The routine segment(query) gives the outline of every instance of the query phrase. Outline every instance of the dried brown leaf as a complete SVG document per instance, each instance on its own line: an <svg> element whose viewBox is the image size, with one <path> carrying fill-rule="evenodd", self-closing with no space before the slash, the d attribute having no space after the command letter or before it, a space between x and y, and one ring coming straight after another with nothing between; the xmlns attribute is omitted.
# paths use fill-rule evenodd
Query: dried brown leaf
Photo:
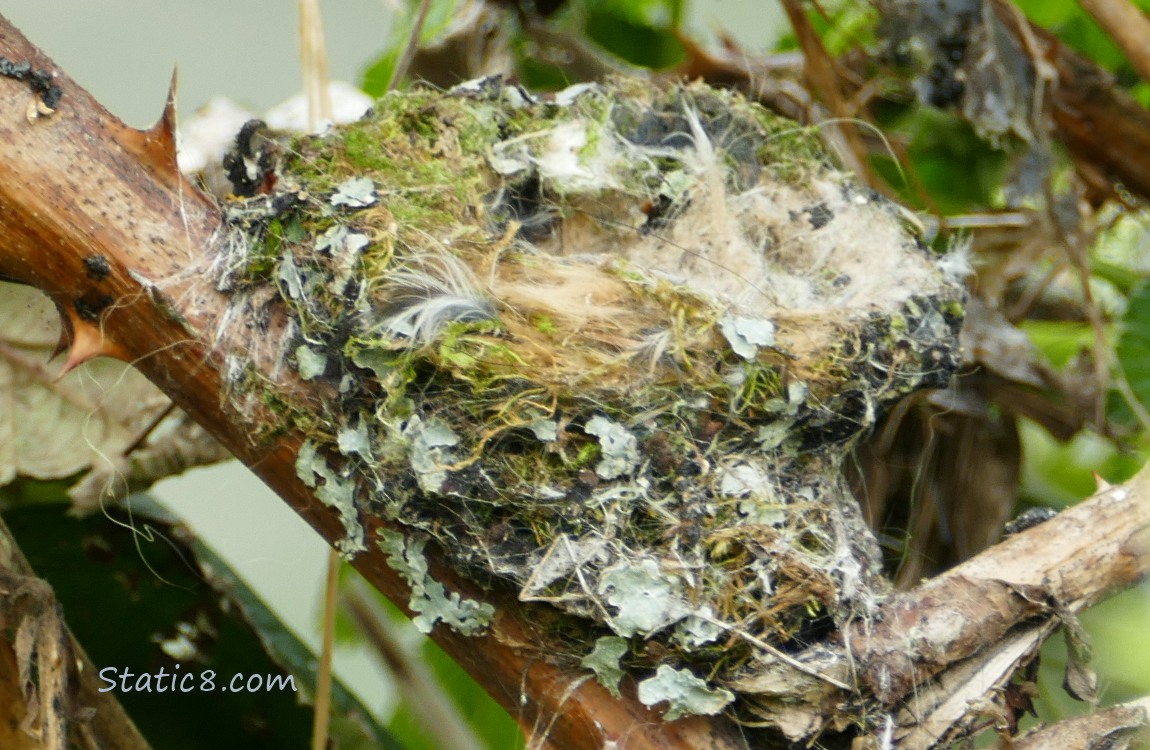
<svg viewBox="0 0 1150 750"><path fill-rule="evenodd" d="M6 323L0 338L0 486L19 475L40 479L63 478L122 454L168 402L161 392L130 366L112 359L100 359L87 363L58 381L48 360L55 351L58 335L57 315L46 297L30 288L2 282L0 286L0 316Z"/></svg>
<svg viewBox="0 0 1150 750"><path fill-rule="evenodd" d="M1090 663L1093 652L1090 636L1073 613L1067 610L1059 613L1062 621L1067 647L1067 661L1063 684L1064 688L1073 698L1096 705L1098 698L1098 678Z"/></svg>

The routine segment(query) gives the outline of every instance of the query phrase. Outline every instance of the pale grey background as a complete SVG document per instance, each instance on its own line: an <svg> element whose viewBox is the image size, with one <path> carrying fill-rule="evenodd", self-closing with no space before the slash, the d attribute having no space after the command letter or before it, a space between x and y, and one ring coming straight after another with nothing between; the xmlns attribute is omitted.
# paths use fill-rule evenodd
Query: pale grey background
<svg viewBox="0 0 1150 750"><path fill-rule="evenodd" d="M260 113L300 90L296 3L292 0L0 0L0 11L55 60L61 68L128 124L146 128L160 116L173 66L179 68L179 112L186 116L215 96L227 96ZM324 543L242 466L234 463L193 472L161 483L156 492L241 572L251 585L313 646L319 643L318 614L326 552ZM396 4L387 0L326 0L322 5L332 78L356 81L362 68L384 49ZM693 3L690 25L702 39L712 39L715 28L727 29L751 53L768 47L783 22L778 4L761 0L713 0ZM391 693L369 656L355 649L342 649L337 657L337 671L361 694L366 705L385 718L390 713Z"/></svg>

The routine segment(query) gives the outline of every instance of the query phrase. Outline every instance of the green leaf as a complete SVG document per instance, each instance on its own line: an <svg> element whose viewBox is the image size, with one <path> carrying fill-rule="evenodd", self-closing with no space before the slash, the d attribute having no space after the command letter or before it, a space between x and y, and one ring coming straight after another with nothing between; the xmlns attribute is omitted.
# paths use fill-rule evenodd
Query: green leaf
<svg viewBox="0 0 1150 750"><path fill-rule="evenodd" d="M1048 0L1019 0L1017 5L1031 20L1057 34L1061 41L1112 71L1125 63L1125 58L1115 43L1081 7L1078 2L1052 2Z"/></svg>
<svg viewBox="0 0 1150 750"><path fill-rule="evenodd" d="M398 23L394 24L384 53L368 66L364 73L361 88L370 96L379 97L385 94L396 65L405 48L418 16L419 0L408 0L407 9ZM432 0L419 37L419 46L425 46L435 43L448 29L456 16L458 9L468 0Z"/></svg>
<svg viewBox="0 0 1150 750"><path fill-rule="evenodd" d="M1054 367L1059 368L1065 367L1072 359L1093 346L1095 337L1094 328L1087 322L1067 321L1025 320L1019 326Z"/></svg>
<svg viewBox="0 0 1150 750"><path fill-rule="evenodd" d="M1144 283L1130 296L1126 313L1122 320L1122 330L1116 349L1116 358L1134 396L1143 408L1150 408L1150 283ZM1113 399L1109 417L1120 423L1133 423L1133 417L1129 405Z"/></svg>
<svg viewBox="0 0 1150 750"><path fill-rule="evenodd" d="M933 200L936 207L946 214L985 210L996 205L1007 160L1006 154L993 148L979 137L968 123L958 116L929 107L916 105L909 107L889 107L880 113L879 126L896 139L909 141L907 151L919 182ZM896 168L893 159L888 156L872 157L875 169L893 186L901 192L904 201L917 208L924 208L919 194Z"/></svg>
<svg viewBox="0 0 1150 750"><path fill-rule="evenodd" d="M685 52L675 33L675 3L659 2L640 2L622 3L593 0L587 3L587 13L584 31L588 37L609 52L633 64L657 70L673 66L684 59Z"/></svg>
<svg viewBox="0 0 1150 750"><path fill-rule="evenodd" d="M464 717L490 750L519 750L525 746L524 737L517 723L460 667L432 641L426 640L422 656L462 717ZM432 740L415 719L416 714L404 698L387 729L402 739L408 750L445 750Z"/></svg>
<svg viewBox="0 0 1150 750"><path fill-rule="evenodd" d="M5 519L36 572L54 587L69 626L100 670L116 669L116 695L153 747L174 750L274 748L308 748L313 713L305 704L315 679L315 657L220 558L146 496L133 496L130 515L70 517L68 499L61 493L56 504L14 508L5 512ZM373 720L369 711L338 682L333 688L333 735L340 748L402 748L396 739ZM265 685L270 678L293 678L284 690L224 691L235 675L258 676ZM154 677L162 667L166 675L196 675L182 685L196 689L159 691ZM135 686L143 674L151 674L151 691L121 689L125 669L130 671L129 686ZM201 690L210 669L215 690Z"/></svg>
<svg viewBox="0 0 1150 750"><path fill-rule="evenodd" d="M475 681L430 639L422 638L416 656L430 671L437 685L450 699L458 714L468 722L475 733L489 750L517 750L524 747L525 741L519 726L503 708ZM444 750L419 721L419 714L401 692L400 701L387 728L389 732L400 740L406 750ZM374 591L370 594L385 614L384 627L393 627L397 633L412 627L409 618L385 597ZM348 619L342 626L346 638L360 643L361 638L355 624ZM341 566L341 585L358 574L347 564ZM341 626L337 612L337 632ZM403 635L397 635L399 641L407 640Z"/></svg>

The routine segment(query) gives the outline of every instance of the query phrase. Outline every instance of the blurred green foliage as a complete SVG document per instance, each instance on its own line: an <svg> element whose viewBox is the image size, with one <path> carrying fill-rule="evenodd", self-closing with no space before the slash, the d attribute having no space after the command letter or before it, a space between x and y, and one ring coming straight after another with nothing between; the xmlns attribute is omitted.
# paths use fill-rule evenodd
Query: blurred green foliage
<svg viewBox="0 0 1150 750"><path fill-rule="evenodd" d="M1116 354L1121 376L1124 376L1130 388L1130 394L1143 408L1144 416L1146 405L1150 405L1150 284L1143 283L1129 296L1127 312L1122 322L1122 331L1117 343ZM1128 398L1113 398L1112 402L1111 417L1131 429L1136 429L1139 425Z"/></svg>
<svg viewBox="0 0 1150 750"><path fill-rule="evenodd" d="M307 750L312 718L309 694L315 683L315 656L224 562L148 496L133 497L130 514L120 510L79 519L69 514L70 502L63 483L21 480L0 489L5 521L36 573L52 585L70 628L99 671L114 667L118 676L131 671L130 689L143 674L196 675L177 692L169 680L149 682L148 689L115 690L116 696L153 747L174 750L275 748ZM399 750L402 746L338 680L333 687L333 735L341 748ZM235 675L259 676L262 686L274 677L291 675L295 689L227 690Z"/></svg>
<svg viewBox="0 0 1150 750"><path fill-rule="evenodd" d="M487 693L433 641L416 633L408 617L389 600L371 588L350 565L343 563L340 568L340 587L345 590L354 586L359 591L368 591L384 616L383 626L393 633L400 649L414 642L419 645L408 650L410 658L420 660L430 671L453 707L489 749L514 750L524 747L525 741L518 725L496 701ZM419 722L410 696L401 694L386 729L408 750L440 750L428 729ZM336 641L360 643L363 639L358 628L347 612L341 608L337 613Z"/></svg>

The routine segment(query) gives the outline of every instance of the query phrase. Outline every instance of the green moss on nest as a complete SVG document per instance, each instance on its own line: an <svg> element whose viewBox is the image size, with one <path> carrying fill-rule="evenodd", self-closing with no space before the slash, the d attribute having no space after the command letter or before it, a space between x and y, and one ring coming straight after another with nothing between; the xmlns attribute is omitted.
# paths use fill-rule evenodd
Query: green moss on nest
<svg viewBox="0 0 1150 750"><path fill-rule="evenodd" d="M300 137L285 147L276 187L285 209L267 221L236 220L232 229L248 241L244 287L273 293L293 318L295 337L282 343L284 363L302 371L301 346L324 401L281 405L311 436L305 474L322 489L325 475L354 483L354 512L379 514L441 542L461 568L516 587L522 599L546 602L630 639L640 664L644 639L659 639L666 658L686 664L712 664L711 679L723 683L748 661L768 658L756 643L791 649L823 620L846 621L880 589L877 549L839 473L847 449L883 407L919 387L936 384L956 367L962 290L903 229L898 214L830 170L812 134L728 93L697 85L662 89L629 80L533 102L517 89L489 81L447 95L422 90L385 97L369 118L321 137ZM249 379L236 392L264 387Z"/></svg>

